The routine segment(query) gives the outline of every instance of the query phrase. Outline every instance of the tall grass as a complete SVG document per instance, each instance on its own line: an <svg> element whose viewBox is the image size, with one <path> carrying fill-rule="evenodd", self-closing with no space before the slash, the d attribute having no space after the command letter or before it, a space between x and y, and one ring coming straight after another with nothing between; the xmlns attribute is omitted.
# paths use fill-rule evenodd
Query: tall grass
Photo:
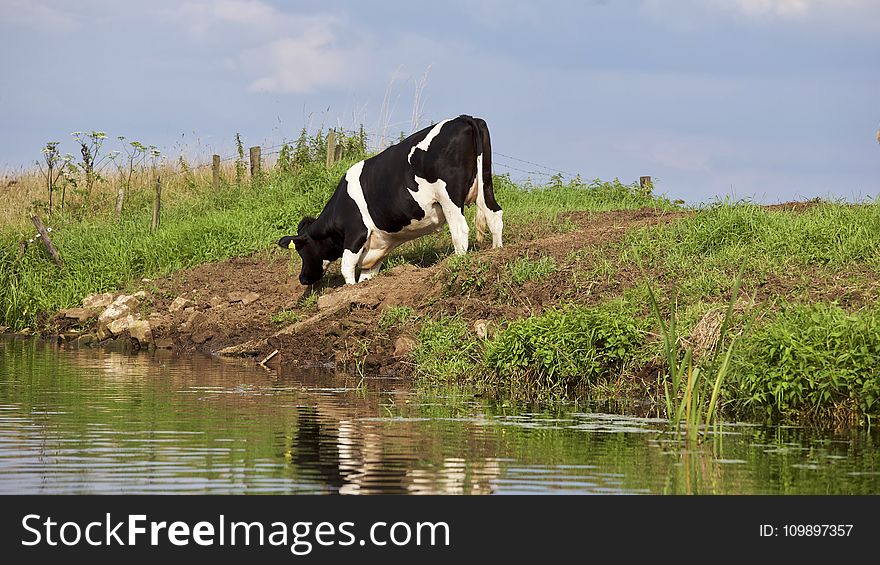
<svg viewBox="0 0 880 565"><path fill-rule="evenodd" d="M291 233L301 216L320 210L349 162L341 162L328 171L323 165L313 164L296 175L275 174L259 189L225 186L216 192L206 191L191 200L181 199L163 209L161 228L155 233L150 233L151 200L147 195L132 194L120 219L98 216L57 224L52 236L65 261L65 268L59 272L48 260L39 246L32 246L22 258L18 256L18 235L8 232L4 234L0 251L0 323L19 329L33 324L40 312L50 312L78 303L86 294L117 289L128 282L161 275L202 263L250 253L270 246L283 234Z"/></svg>
<svg viewBox="0 0 880 565"><path fill-rule="evenodd" d="M586 182L577 177L573 179L565 180L558 176L554 177L545 185L534 185L528 182L522 185L515 184L508 175L501 175L494 178L494 188L497 199L505 209L504 216L505 221L520 222L524 220L545 219L552 219L562 212L577 211L604 211L650 207L662 210L673 210L677 207L665 197L654 195L650 190L639 187L638 183L627 185L616 179L612 181L595 180Z"/></svg>
<svg viewBox="0 0 880 565"><path fill-rule="evenodd" d="M730 366L730 361L738 340L732 339L723 350L716 347L710 350L708 358L697 364L693 346L683 346L677 323L676 301L672 300L672 310L668 318L661 313L661 308L652 289L648 284L649 299L655 319L661 330L662 347L665 370L663 386L667 417L672 425L678 429L683 422L688 440L696 440L702 425L710 426L716 416L721 391ZM724 344L740 288L743 273L742 267L733 283L731 295L719 332L717 343ZM714 380L706 371L714 368Z"/></svg>

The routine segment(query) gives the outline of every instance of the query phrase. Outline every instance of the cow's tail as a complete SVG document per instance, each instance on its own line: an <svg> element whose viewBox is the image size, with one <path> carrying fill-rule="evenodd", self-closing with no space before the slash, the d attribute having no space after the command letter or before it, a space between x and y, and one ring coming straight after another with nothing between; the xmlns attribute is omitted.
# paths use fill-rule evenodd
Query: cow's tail
<svg viewBox="0 0 880 565"><path fill-rule="evenodd" d="M491 139L487 124L483 119L469 116L461 116L474 128L477 159L476 167L477 171L476 177L477 185L476 238L478 242L482 242L487 228L491 232L493 240L493 247L502 247L501 233L503 225L502 219L502 210L495 198L492 174L492 156Z"/></svg>

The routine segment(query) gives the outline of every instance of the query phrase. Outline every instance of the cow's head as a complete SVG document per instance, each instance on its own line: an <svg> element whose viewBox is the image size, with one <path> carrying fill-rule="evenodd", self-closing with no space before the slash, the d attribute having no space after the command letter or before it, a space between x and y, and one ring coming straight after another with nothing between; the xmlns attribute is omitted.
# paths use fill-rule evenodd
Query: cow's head
<svg viewBox="0 0 880 565"><path fill-rule="evenodd" d="M309 228L316 218L304 217L299 224L296 236L286 236L280 239L278 243L282 248L294 247L302 260L302 266L299 278L300 283L304 285L310 285L319 281L324 276L324 261L329 256L328 241L324 238L315 237Z"/></svg>

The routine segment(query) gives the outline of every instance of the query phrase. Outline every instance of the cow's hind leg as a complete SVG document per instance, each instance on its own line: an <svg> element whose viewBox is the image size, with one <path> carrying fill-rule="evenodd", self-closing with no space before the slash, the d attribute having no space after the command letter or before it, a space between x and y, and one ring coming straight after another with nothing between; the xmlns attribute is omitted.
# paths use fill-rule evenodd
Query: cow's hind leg
<svg viewBox="0 0 880 565"><path fill-rule="evenodd" d="M462 255L467 252L469 241L469 226L461 208L455 205L452 201L447 198L445 202L441 202L443 212L450 230L455 254Z"/></svg>
<svg viewBox="0 0 880 565"><path fill-rule="evenodd" d="M478 244L482 244L485 238L487 227L486 217L482 207L478 205L476 208L475 223L476 234L475 239Z"/></svg>
<svg viewBox="0 0 880 565"><path fill-rule="evenodd" d="M362 269L362 270L358 279L358 282L363 282L372 278L377 275L382 265L383 260L378 260L372 267L368 269Z"/></svg>

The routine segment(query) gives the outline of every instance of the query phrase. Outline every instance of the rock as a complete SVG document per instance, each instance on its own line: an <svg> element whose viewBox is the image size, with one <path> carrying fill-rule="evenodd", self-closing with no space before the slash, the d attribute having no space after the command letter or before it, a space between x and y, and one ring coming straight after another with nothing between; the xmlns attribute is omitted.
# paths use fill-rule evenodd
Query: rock
<svg viewBox="0 0 880 565"><path fill-rule="evenodd" d="M193 343L200 345L213 338L214 334L212 330L208 329L208 330L199 331L193 334L191 340L192 338Z"/></svg>
<svg viewBox="0 0 880 565"><path fill-rule="evenodd" d="M375 369L383 365L385 361L385 357L383 355L376 353L370 353L365 356L362 361L365 368L370 369Z"/></svg>
<svg viewBox="0 0 880 565"><path fill-rule="evenodd" d="M180 310L187 304L191 301L181 296L179 296L173 300L169 307L169 312L176 312Z"/></svg>
<svg viewBox="0 0 880 565"><path fill-rule="evenodd" d="M91 310L103 309L110 305L113 301L113 294L108 292L109 293L92 294L85 297L82 302L82 307Z"/></svg>
<svg viewBox="0 0 880 565"><path fill-rule="evenodd" d="M132 323L130 323L127 329L131 338L135 339L142 345L143 345L153 342L152 330L150 322L146 320L135 319Z"/></svg>
<svg viewBox="0 0 880 565"><path fill-rule="evenodd" d="M76 340L76 345L80 347L88 346L95 342L95 336L89 334L85 334L79 336Z"/></svg>
<svg viewBox="0 0 880 565"><path fill-rule="evenodd" d="M489 324L487 320L483 319L479 319L474 322L473 327L476 334L479 339L486 339L489 334Z"/></svg>
<svg viewBox="0 0 880 565"><path fill-rule="evenodd" d="M98 337L103 340L112 335L119 335L110 328L110 325L116 321L130 316L137 308L139 303L136 297L125 295L120 295L98 316Z"/></svg>
<svg viewBox="0 0 880 565"><path fill-rule="evenodd" d="M209 300L209 304L211 308L215 308L223 306L228 302L220 297L215 295Z"/></svg>
<svg viewBox="0 0 880 565"><path fill-rule="evenodd" d="M91 308L70 308L59 311L59 314L63 317L69 319L74 319L80 322L84 322L95 315L95 309Z"/></svg>
<svg viewBox="0 0 880 565"><path fill-rule="evenodd" d="M418 342L415 338L406 335L402 335L395 340L394 345L394 349L392 355L395 357L401 357L406 355L413 351L418 346Z"/></svg>
<svg viewBox="0 0 880 565"><path fill-rule="evenodd" d="M116 319L106 326L106 331L113 336L118 336L131 327L136 321L134 317L130 314L124 317Z"/></svg>
<svg viewBox="0 0 880 565"><path fill-rule="evenodd" d="M230 303L241 302L244 307L254 302L260 298L260 295L254 292L232 291L227 294L227 298Z"/></svg>
<svg viewBox="0 0 880 565"><path fill-rule="evenodd" d="M174 344L172 339L168 338L163 338L155 341L154 344L156 348L165 349L172 349Z"/></svg>
<svg viewBox="0 0 880 565"><path fill-rule="evenodd" d="M185 333L194 333L198 331L207 318L204 313L197 311L193 311L189 316L186 321L179 325L178 330Z"/></svg>
<svg viewBox="0 0 880 565"><path fill-rule="evenodd" d="M146 291L142 290L136 292L131 296L133 296L139 300L141 300L145 299L147 295Z"/></svg>

